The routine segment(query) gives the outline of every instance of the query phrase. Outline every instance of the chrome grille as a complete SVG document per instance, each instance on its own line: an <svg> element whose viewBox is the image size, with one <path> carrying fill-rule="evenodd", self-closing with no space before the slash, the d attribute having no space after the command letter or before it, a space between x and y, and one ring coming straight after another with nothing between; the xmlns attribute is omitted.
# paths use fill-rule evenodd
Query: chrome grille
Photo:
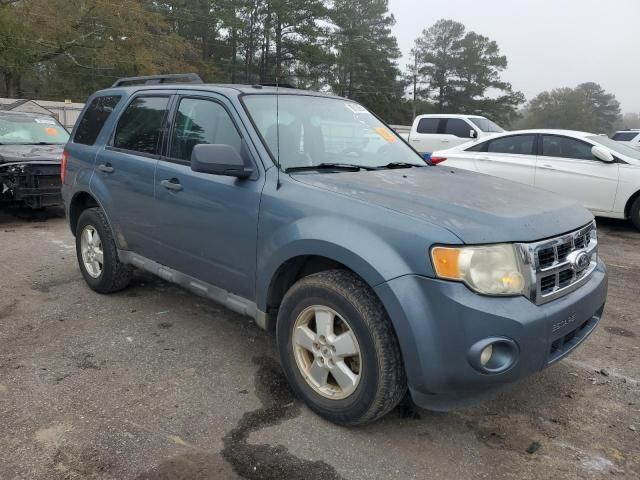
<svg viewBox="0 0 640 480"><path fill-rule="evenodd" d="M519 244L523 249L525 263L531 267L530 299L539 305L568 294L586 282L593 272L597 265L597 234L594 222L578 230L558 237L530 244ZM581 259L584 264L579 265Z"/></svg>

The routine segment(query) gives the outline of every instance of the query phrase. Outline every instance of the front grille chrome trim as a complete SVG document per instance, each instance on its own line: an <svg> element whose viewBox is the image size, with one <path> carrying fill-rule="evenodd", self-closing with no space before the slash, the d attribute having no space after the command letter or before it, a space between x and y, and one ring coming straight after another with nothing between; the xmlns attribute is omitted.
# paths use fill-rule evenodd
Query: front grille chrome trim
<svg viewBox="0 0 640 480"><path fill-rule="evenodd" d="M598 256L598 246L596 225L595 221L573 232L550 239L531 243L517 243L524 271L529 273L527 297L538 305L544 304L561 297L577 289L589 280L597 266ZM577 255L583 252L589 257L589 265L580 271L568 258L573 254Z"/></svg>

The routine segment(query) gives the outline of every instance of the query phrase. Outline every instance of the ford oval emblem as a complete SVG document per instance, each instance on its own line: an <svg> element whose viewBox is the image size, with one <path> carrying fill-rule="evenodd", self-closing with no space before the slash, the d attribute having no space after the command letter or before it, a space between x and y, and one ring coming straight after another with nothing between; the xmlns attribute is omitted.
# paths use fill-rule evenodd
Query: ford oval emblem
<svg viewBox="0 0 640 480"><path fill-rule="evenodd" d="M577 253L573 258L569 259L575 271L579 272L585 270L589 266L591 261L590 257L586 252L582 251Z"/></svg>

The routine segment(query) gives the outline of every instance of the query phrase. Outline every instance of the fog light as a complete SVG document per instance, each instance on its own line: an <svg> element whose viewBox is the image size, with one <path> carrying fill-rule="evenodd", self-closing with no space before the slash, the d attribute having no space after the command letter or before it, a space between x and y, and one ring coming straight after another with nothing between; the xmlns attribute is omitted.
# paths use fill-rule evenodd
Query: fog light
<svg viewBox="0 0 640 480"><path fill-rule="evenodd" d="M482 350L480 357L480 361L482 366L486 366L489 361L490 361L493 354L493 345L491 344Z"/></svg>
<svg viewBox="0 0 640 480"><path fill-rule="evenodd" d="M489 337L475 343L469 350L467 357L470 364L477 370L485 374L497 374L505 372L515 365L518 359L519 353L519 349L517 344L514 340L504 337Z"/></svg>

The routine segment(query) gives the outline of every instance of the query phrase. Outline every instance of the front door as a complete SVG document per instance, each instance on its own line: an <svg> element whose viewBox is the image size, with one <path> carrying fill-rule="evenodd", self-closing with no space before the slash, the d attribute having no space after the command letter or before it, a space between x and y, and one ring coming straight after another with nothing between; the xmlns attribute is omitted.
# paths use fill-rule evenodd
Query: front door
<svg viewBox="0 0 640 480"><path fill-rule="evenodd" d="M238 128L240 124L233 108L224 98L214 94L178 97L171 120L169 140L166 155L158 163L155 178L155 191L157 219L155 237L157 242L155 256L159 263L245 298L253 299L256 259L256 244L259 203L265 177L256 170L254 177L247 179L193 172L190 167L191 152L196 144L227 144L237 149L244 155L249 155L243 143L244 131Z"/></svg>
<svg viewBox="0 0 640 480"><path fill-rule="evenodd" d="M618 184L619 170L617 163L606 163L595 158L591 152L593 145L578 139L559 135L541 135L539 150L537 161L535 186L551 191L575 200L583 206L595 212L610 212L613 208Z"/></svg>
<svg viewBox="0 0 640 480"><path fill-rule="evenodd" d="M488 141L486 147L480 152L474 153L475 161L478 172L487 174L530 185L534 185L535 177L536 160L535 151L536 135L512 135Z"/></svg>

